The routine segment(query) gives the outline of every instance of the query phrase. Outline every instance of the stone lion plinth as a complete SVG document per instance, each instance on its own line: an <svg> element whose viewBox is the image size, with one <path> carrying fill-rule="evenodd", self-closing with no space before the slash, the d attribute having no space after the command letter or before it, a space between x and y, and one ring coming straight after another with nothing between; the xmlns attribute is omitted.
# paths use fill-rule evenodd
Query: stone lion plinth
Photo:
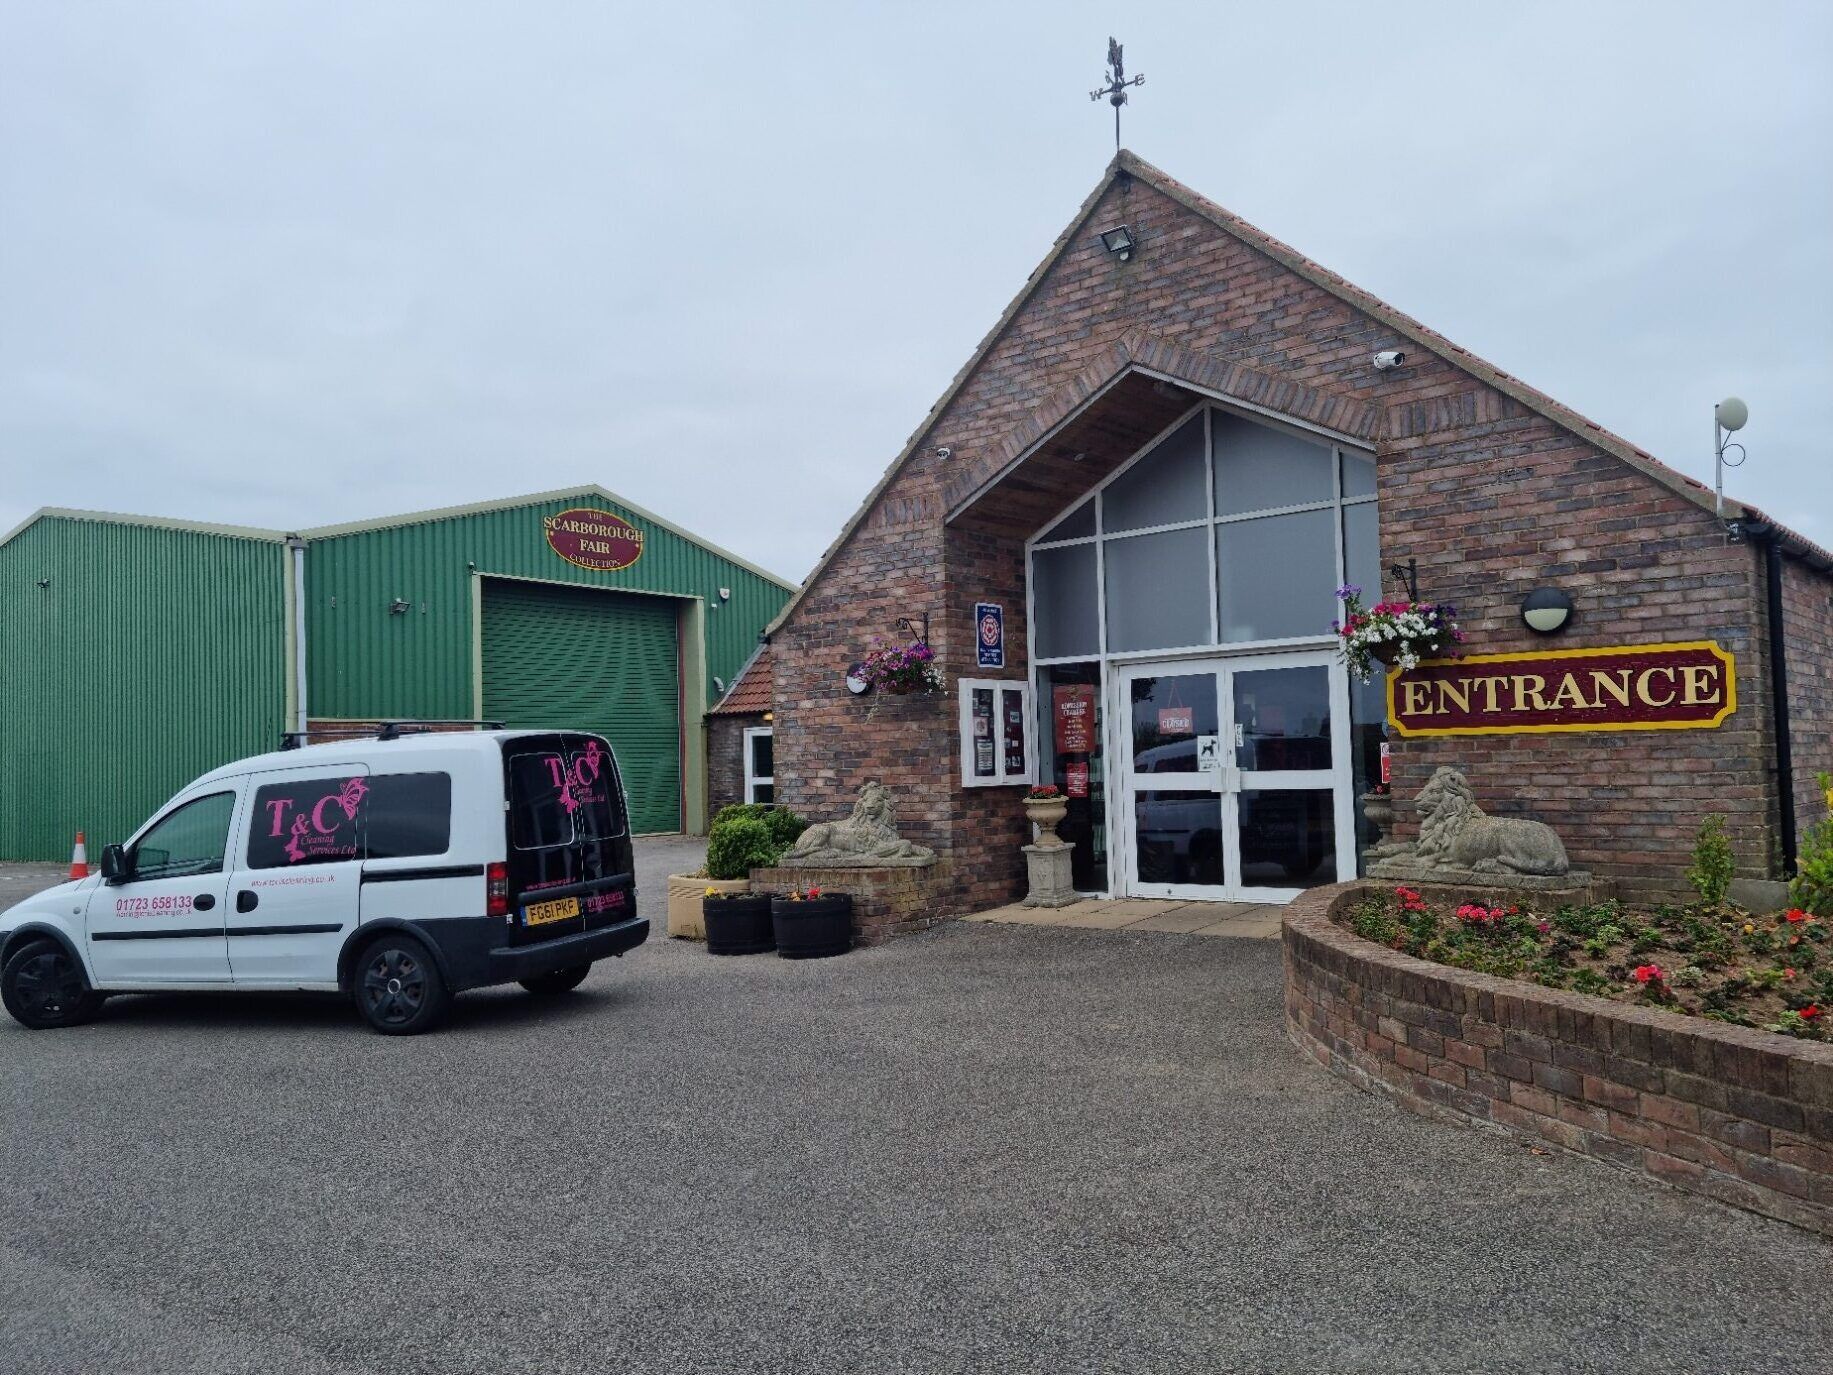
<svg viewBox="0 0 1833 1375"><path fill-rule="evenodd" d="M930 865L935 859L935 851L903 839L897 834L894 808L888 790L879 782L870 782L862 789L849 820L811 825L781 861L779 867L820 868L868 868Z"/></svg>
<svg viewBox="0 0 1833 1375"><path fill-rule="evenodd" d="M1590 885L1590 873L1572 869L1561 841L1549 826L1529 819L1492 817L1482 811L1465 776L1453 767L1440 767L1415 798L1414 807L1422 819L1419 841L1399 848L1370 867L1370 876L1422 883L1466 883L1545 891L1576 889Z"/></svg>

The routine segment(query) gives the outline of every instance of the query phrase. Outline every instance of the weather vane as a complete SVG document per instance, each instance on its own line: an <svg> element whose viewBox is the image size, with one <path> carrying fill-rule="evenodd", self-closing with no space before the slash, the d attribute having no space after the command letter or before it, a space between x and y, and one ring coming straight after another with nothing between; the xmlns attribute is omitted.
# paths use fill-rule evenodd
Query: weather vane
<svg viewBox="0 0 1833 1375"><path fill-rule="evenodd" d="M1143 74L1127 79L1124 74L1122 45L1110 36L1108 47L1107 71L1107 86L1089 93L1092 101L1107 97L1115 109L1115 131L1116 151L1120 149L1120 109L1129 100L1126 92L1129 87L1142 85L1145 79Z"/></svg>

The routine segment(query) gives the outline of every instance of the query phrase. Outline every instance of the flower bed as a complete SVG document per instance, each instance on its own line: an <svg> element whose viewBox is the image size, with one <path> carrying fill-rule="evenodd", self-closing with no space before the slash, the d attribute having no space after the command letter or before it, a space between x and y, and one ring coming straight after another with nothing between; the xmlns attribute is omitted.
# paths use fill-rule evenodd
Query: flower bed
<svg viewBox="0 0 1833 1375"><path fill-rule="evenodd" d="M1659 906L1643 913L1612 902L1541 909L1529 898L1507 903L1431 900L1404 885L1389 891L1372 891L1336 918L1361 937L1425 960L1503 977L1811 1039L1830 1039L1826 1009L1833 1006L1833 951L1828 950L1829 924L1798 908L1764 918L1724 905Z"/></svg>
<svg viewBox="0 0 1833 1375"><path fill-rule="evenodd" d="M1678 1013L1640 993L1613 1000L1427 961L1353 934L1351 912L1393 889L1363 882L1309 890L1284 909L1283 936L1286 1029L1299 1050L1333 1072L1426 1115L1511 1133L1833 1236L1833 1045ZM1453 919L1466 894L1430 891L1419 898ZM1485 893L1483 911L1523 905L1527 900Z"/></svg>

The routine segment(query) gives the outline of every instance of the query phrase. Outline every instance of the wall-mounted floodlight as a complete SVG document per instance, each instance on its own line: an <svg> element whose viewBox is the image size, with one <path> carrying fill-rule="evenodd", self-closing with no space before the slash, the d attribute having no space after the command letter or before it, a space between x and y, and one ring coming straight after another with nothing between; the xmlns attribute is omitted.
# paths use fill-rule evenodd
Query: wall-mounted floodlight
<svg viewBox="0 0 1833 1375"><path fill-rule="evenodd" d="M1129 261L1137 246L1136 239L1128 226L1124 224L1100 232L1099 237L1106 251L1122 262Z"/></svg>

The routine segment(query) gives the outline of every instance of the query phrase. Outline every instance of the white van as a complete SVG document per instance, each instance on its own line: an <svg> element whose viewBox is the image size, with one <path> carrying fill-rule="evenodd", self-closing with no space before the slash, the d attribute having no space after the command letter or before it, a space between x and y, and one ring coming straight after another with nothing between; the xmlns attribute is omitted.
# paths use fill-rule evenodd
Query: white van
<svg viewBox="0 0 1833 1375"><path fill-rule="evenodd" d="M92 1017L108 994L133 991L288 989L347 992L377 1032L403 1035L429 1029L461 990L514 981L541 995L576 988L596 960L620 954L646 940L649 923L638 916L625 798L610 746L602 737L580 733L434 732L391 723L374 735L264 754L217 769L184 788L124 844L107 846L97 875L49 889L0 914L0 999L14 1018L33 1028L67 1026Z"/></svg>

